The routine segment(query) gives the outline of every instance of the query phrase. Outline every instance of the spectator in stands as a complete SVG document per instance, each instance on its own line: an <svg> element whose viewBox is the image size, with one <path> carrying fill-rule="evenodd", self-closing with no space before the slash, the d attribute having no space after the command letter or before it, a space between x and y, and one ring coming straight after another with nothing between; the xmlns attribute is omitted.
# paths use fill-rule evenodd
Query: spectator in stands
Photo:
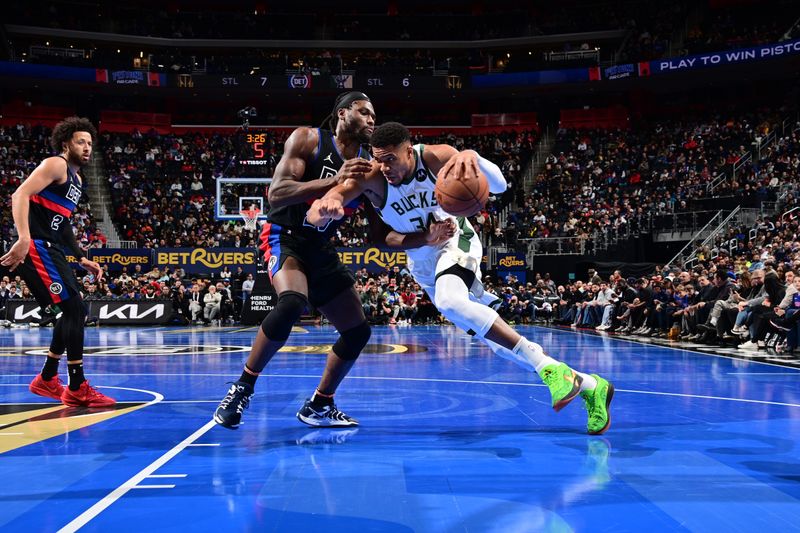
<svg viewBox="0 0 800 533"><path fill-rule="evenodd" d="M242 283L242 299L244 303L249 299L254 287L255 282L252 274L248 273L246 277Z"/></svg>
<svg viewBox="0 0 800 533"><path fill-rule="evenodd" d="M219 314L221 323L224 324L229 322L233 323L234 309L232 293L230 289L230 281L226 279L224 282L218 282L215 286L217 295L220 295L220 312Z"/></svg>
<svg viewBox="0 0 800 533"><path fill-rule="evenodd" d="M383 312L387 315L389 324L396 324L401 308L401 298L397 289L397 285L394 278L389 278L390 280L387 288L382 295L382 302ZM398 274L394 272L390 272L389 275ZM396 267L399 273L399 267Z"/></svg>
<svg viewBox="0 0 800 533"><path fill-rule="evenodd" d="M203 313L205 303L199 285L193 282L188 299L188 305L191 316L192 323L196 323L199 321L201 313Z"/></svg>
<svg viewBox="0 0 800 533"><path fill-rule="evenodd" d="M365 285L366 290L361 293L361 299L362 307L366 316L371 324L377 324L380 315L381 297L377 284L373 282L369 282Z"/></svg>
<svg viewBox="0 0 800 533"><path fill-rule="evenodd" d="M203 309L204 323L209 324L215 322L220 315L221 307L222 295L218 293L215 285L210 285L208 288L208 292L203 297Z"/></svg>
<svg viewBox="0 0 800 533"><path fill-rule="evenodd" d="M412 284L409 280L408 282L403 282L402 286L403 288L401 292L401 311L400 313L402 318L407 324L414 323L418 312L417 295L413 289Z"/></svg>

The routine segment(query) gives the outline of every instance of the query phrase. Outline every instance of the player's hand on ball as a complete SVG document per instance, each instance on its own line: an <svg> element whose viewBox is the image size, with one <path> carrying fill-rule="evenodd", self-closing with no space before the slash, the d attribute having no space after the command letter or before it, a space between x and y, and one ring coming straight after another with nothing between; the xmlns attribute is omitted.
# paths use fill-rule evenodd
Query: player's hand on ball
<svg viewBox="0 0 800 533"><path fill-rule="evenodd" d="M441 177L446 175L455 170L457 176L472 175L477 175L480 171L477 160L477 153L472 150L465 150L458 153L449 159L448 161L440 170L437 177Z"/></svg>
<svg viewBox="0 0 800 533"><path fill-rule="evenodd" d="M322 198L314 201L308 210L306 218L310 224L320 227L324 226L331 220L340 220L344 215L344 209L341 203L337 200L329 198Z"/></svg>
<svg viewBox="0 0 800 533"><path fill-rule="evenodd" d="M451 215L468 217L473 216L481 210L485 205L489 195L489 186L487 178L480 170L476 152L469 150L454 155L439 171L434 189L434 195L437 202L445 212Z"/></svg>
<svg viewBox="0 0 800 533"><path fill-rule="evenodd" d="M451 219L444 219L446 220L433 222L429 227L427 231L426 240L429 245L437 245L446 242L455 235L456 229L455 222Z"/></svg>
<svg viewBox="0 0 800 533"><path fill-rule="evenodd" d="M337 184L342 184L348 179L361 179L372 171L372 163L368 160L361 158L355 158L353 159L346 160L335 176Z"/></svg>

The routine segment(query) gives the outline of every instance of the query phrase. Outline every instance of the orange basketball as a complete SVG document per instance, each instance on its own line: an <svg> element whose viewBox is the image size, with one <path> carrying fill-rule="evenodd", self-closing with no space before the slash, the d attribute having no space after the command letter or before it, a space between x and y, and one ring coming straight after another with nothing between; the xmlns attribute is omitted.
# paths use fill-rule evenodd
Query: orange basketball
<svg viewBox="0 0 800 533"><path fill-rule="evenodd" d="M435 186L435 195L437 202L445 212L455 216L473 216L483 208L489 196L489 185L485 175L472 167L460 163L449 167L444 167L438 176Z"/></svg>

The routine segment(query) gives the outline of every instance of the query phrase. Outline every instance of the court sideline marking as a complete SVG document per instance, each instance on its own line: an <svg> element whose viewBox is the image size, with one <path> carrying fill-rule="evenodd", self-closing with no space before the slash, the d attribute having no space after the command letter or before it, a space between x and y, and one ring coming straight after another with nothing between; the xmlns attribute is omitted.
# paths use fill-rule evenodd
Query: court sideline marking
<svg viewBox="0 0 800 533"><path fill-rule="evenodd" d="M494 385L528 387L547 387L542 383L529 383L498 381L470 380L464 380L432 378L393 377L371 376L347 376L348 380L416 382L427 382L461 384ZM678 397L740 402L791 407L800 407L800 404L763 400L682 393L615 388L617 392L648 395ZM96 375L157 376L207 376L226 377L230 374L213 374L209 373L189 374L156 373L124 374L109 373ZM281 378L318 379L318 375L290 374L263 374L264 377ZM169 404L188 403L218 403L219 400L163 400L159 403ZM0 384L0 387L7 386L20 386L25 384Z"/></svg>
<svg viewBox="0 0 800 533"><path fill-rule="evenodd" d="M759 360L754 357L748 357L738 353L730 354L715 353L711 351L701 351L687 346L663 344L643 341L635 339L613 335L606 333L597 333L590 330L567 330L559 327L547 326L532 326L530 327L565 333L574 333L591 337L600 338L604 338L612 340L631 343L642 346L650 347L663 348L676 351L680 351L732 360L746 361L752 363L762 364L774 367L799 369L795 366L788 365L766 360Z"/></svg>
<svg viewBox="0 0 800 533"><path fill-rule="evenodd" d="M136 488L138 484L150 476L157 470L217 424L212 419L170 450L114 490L59 530L58 533L71 533L77 531L132 489Z"/></svg>

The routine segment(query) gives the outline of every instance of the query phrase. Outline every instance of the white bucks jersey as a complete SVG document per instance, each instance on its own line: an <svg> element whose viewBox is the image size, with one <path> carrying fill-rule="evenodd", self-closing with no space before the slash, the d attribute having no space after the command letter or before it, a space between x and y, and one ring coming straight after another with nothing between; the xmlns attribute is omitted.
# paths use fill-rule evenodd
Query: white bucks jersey
<svg viewBox="0 0 800 533"><path fill-rule="evenodd" d="M407 251L410 258L416 261L444 248L454 248L466 253L470 252L471 240L476 236L469 222L463 217L455 217L443 211L436 201L434 193L436 175L425 165L423 157L424 145L420 144L413 147L416 164L414 172L396 187L386 182L385 200L383 206L376 206L380 216L386 224L396 231L402 233L414 233L426 230L431 223L449 218L454 220L459 229L453 239L439 246L425 246Z"/></svg>

